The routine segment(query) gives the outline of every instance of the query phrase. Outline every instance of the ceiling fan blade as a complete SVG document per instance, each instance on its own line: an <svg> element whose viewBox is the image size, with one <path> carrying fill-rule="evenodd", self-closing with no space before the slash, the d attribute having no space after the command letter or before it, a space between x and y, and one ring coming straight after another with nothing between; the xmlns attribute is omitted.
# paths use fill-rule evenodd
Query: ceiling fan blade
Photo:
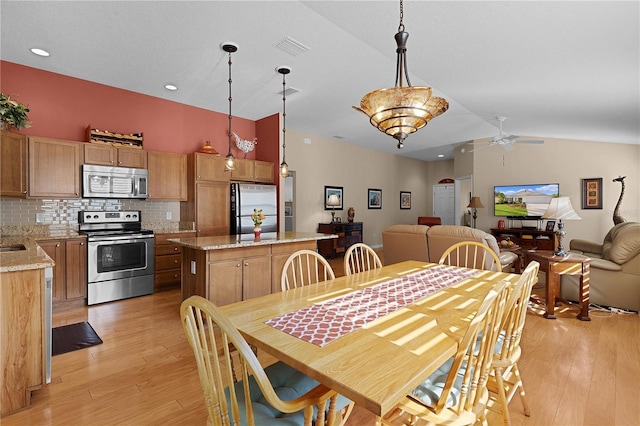
<svg viewBox="0 0 640 426"><path fill-rule="evenodd" d="M537 144L544 144L544 140L525 139L519 139L514 141L514 143Z"/></svg>

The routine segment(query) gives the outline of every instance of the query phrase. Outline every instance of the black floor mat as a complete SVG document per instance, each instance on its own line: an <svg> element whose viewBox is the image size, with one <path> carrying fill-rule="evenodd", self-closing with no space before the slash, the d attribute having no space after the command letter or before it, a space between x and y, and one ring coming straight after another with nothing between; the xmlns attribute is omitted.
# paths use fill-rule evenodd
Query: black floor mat
<svg viewBox="0 0 640 426"><path fill-rule="evenodd" d="M82 322L53 328L52 333L52 355L57 355L96 345L104 343L103 342L88 322Z"/></svg>

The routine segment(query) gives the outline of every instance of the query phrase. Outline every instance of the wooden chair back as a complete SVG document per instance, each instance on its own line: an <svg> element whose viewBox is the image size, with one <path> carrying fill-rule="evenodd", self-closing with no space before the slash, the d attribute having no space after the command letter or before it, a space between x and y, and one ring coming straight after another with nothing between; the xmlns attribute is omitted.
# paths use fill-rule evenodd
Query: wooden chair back
<svg viewBox="0 0 640 426"><path fill-rule="evenodd" d="M442 255L438 263L442 264L493 271L501 271L502 267L498 255L486 245L482 243L474 241L463 241L450 246Z"/></svg>
<svg viewBox="0 0 640 426"><path fill-rule="evenodd" d="M505 425L510 425L509 404L515 394L519 393L525 415L529 416L530 412L517 362L520 358L521 352L520 343L525 323L528 305L533 286L536 282L540 266L538 262L532 261L526 267L519 280L513 287L507 301L500 337L494 355L492 366L492 373L489 378L488 386L492 402L488 407L493 411L502 414Z"/></svg>
<svg viewBox="0 0 640 426"><path fill-rule="evenodd" d="M281 276L281 285L282 291L327 280L335 279L335 275L333 270L327 260L315 251L309 250L300 250L293 253L284 264Z"/></svg>
<svg viewBox="0 0 640 426"><path fill-rule="evenodd" d="M486 419L484 413L488 400L487 381L493 359L494 347L499 336L508 293L508 282L502 281L495 285L486 296L477 312L471 319L454 357L441 367L442 374L446 374L446 379L441 387L442 391L433 405L429 406L422 403L419 398L420 386L409 395L393 410L382 419L382 425L429 424L472 424ZM415 422L416 417L424 422Z"/></svg>
<svg viewBox="0 0 640 426"><path fill-rule="evenodd" d="M350 275L352 274L382 267L382 263L376 252L369 246L363 243L357 243L350 246L345 253L344 262L344 267L345 275Z"/></svg>
<svg viewBox="0 0 640 426"><path fill-rule="evenodd" d="M213 303L199 296L191 296L181 304L180 312L183 328L195 356L200 381L208 414L208 424L217 425L264 424L259 412L253 410L253 405L258 405L257 401L264 398L270 406L283 413L295 413L300 411L304 412L304 424L325 424L325 411L328 401L333 408L338 395L328 388L314 381L313 388L304 395L288 402L280 399L262 366L248 344L236 328ZM338 414L330 409L327 420L340 424L341 420ZM239 381L235 383L234 367L239 369ZM237 356L240 360L233 363L232 356ZM314 421L314 411L318 413Z"/></svg>

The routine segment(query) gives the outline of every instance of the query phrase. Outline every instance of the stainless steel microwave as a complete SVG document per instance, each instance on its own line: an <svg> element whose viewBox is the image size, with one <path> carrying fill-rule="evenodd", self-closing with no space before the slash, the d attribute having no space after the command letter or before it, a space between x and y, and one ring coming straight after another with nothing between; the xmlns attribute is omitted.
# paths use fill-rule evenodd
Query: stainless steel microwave
<svg viewBox="0 0 640 426"><path fill-rule="evenodd" d="M82 166L83 186L83 198L129 198L144 199L148 198L148 170L144 169L91 165L86 164Z"/></svg>

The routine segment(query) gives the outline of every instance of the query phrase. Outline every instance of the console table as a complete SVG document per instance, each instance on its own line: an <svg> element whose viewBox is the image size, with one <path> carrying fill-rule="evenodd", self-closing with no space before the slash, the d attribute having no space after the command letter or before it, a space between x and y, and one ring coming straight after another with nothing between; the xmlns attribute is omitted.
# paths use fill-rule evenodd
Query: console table
<svg viewBox="0 0 640 426"><path fill-rule="evenodd" d="M556 296L559 292L560 284L560 275L580 275L580 290L579 295L581 310L577 318L584 321L590 321L589 312L589 286L590 258L585 256L572 253L565 257L553 255L553 251L538 250L524 251L524 261L526 266L532 260L540 263L540 272L546 272L546 310L544 317L550 319L555 319L555 306Z"/></svg>
<svg viewBox="0 0 640 426"><path fill-rule="evenodd" d="M333 234L339 235L337 239L325 240L318 240L318 251L323 257L330 258L335 258L338 254L343 255L350 246L356 243L362 243L362 238L363 226L362 222L348 222L344 223L320 223L318 226L318 233Z"/></svg>
<svg viewBox="0 0 640 426"><path fill-rule="evenodd" d="M491 234L495 237L499 244L503 240L509 239L524 250L536 248L540 250L549 250L553 251L557 250L557 234L553 231L548 231L519 228L509 228L503 229L495 228L491 228Z"/></svg>

